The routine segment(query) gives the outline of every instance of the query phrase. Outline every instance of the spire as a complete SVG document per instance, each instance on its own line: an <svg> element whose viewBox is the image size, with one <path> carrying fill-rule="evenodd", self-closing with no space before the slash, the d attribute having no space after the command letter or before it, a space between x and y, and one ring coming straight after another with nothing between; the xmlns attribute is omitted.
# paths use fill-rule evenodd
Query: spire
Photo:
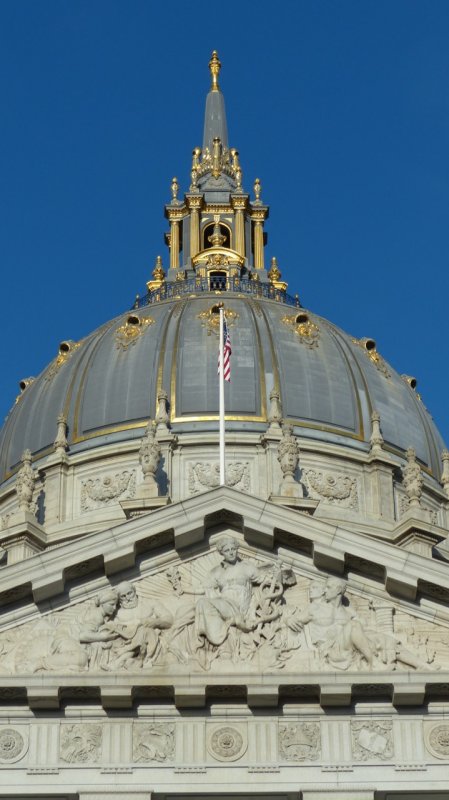
<svg viewBox="0 0 449 800"><path fill-rule="evenodd" d="M228 140L226 116L224 98L219 88L218 81L218 77L221 67L217 52L213 51L209 66L212 79L211 88L207 96L205 114L203 142L203 153L207 147L211 154L213 150L213 142L214 138L219 138L221 142L222 147L228 148Z"/></svg>

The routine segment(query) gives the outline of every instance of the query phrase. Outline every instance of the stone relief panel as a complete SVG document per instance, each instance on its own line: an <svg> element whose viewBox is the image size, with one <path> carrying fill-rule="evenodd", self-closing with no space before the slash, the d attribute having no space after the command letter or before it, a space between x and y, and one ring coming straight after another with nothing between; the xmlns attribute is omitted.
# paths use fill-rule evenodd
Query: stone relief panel
<svg viewBox="0 0 449 800"><path fill-rule="evenodd" d="M0 763L7 764L13 763L22 759L26 754L28 747L28 738L27 734L23 728L19 729L12 727L0 727Z"/></svg>
<svg viewBox="0 0 449 800"><path fill-rule="evenodd" d="M156 723L144 724L137 723L133 727L133 762L167 762L173 759L175 747L175 724Z"/></svg>
<svg viewBox="0 0 449 800"><path fill-rule="evenodd" d="M425 735L424 737L427 750L435 757L439 759L449 760L449 724L444 722L434 725L427 725L425 729Z"/></svg>
<svg viewBox="0 0 449 800"><path fill-rule="evenodd" d="M338 473L322 472L312 469L302 470L302 477L307 489L308 496L339 507L352 509L356 511L359 509L359 495L357 479Z"/></svg>
<svg viewBox="0 0 449 800"><path fill-rule="evenodd" d="M32 621L0 633L0 674L65 673L143 671L164 675L174 672L228 672L235 665L249 673L282 670L295 672L439 670L449 668L449 627L432 622L418 607L416 615L388 601L349 591L345 581L330 575L312 580L279 559L245 556L232 536L223 536L209 553L173 564L164 570L132 583L125 581L104 589L95 597L43 615Z"/></svg>
<svg viewBox="0 0 449 800"><path fill-rule="evenodd" d="M93 764L97 763L101 760L102 742L102 726L98 724L84 723L76 723L71 725L61 724L60 743L60 758L67 763L72 764Z"/></svg>
<svg viewBox="0 0 449 800"><path fill-rule="evenodd" d="M191 495L220 486L220 470L218 462L197 462L188 464L188 488ZM251 487L250 470L249 462L229 461L226 466L226 485L244 492L249 492Z"/></svg>
<svg viewBox="0 0 449 800"><path fill-rule="evenodd" d="M281 724L279 728L279 757L288 761L296 762L315 761L321 756L320 726L318 722L298 722L292 723Z"/></svg>
<svg viewBox="0 0 449 800"><path fill-rule="evenodd" d="M238 727L227 725L217 727L208 733L207 743L207 747L210 754L214 759L224 762L236 761L242 757L247 749L247 734L246 729L242 726Z"/></svg>
<svg viewBox="0 0 449 800"><path fill-rule="evenodd" d="M136 474L134 470L125 470L114 475L110 474L81 481L80 506L82 511L89 511L99 509L114 503L118 503L118 500L134 498L136 489Z"/></svg>
<svg viewBox="0 0 449 800"><path fill-rule="evenodd" d="M392 720L372 721L363 721L351 720L351 730L352 750L354 761L382 760L384 761L392 758L394 753L392 729Z"/></svg>

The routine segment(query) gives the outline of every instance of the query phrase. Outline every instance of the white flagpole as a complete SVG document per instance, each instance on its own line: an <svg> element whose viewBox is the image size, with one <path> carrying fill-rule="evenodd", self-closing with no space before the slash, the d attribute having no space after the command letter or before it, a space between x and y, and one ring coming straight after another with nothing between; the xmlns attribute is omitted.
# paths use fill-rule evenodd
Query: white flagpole
<svg viewBox="0 0 449 800"><path fill-rule="evenodd" d="M224 392L224 309L221 304L219 312L220 314L220 327L219 356L220 360L219 383L219 452L220 474L220 485L225 486L225 415Z"/></svg>

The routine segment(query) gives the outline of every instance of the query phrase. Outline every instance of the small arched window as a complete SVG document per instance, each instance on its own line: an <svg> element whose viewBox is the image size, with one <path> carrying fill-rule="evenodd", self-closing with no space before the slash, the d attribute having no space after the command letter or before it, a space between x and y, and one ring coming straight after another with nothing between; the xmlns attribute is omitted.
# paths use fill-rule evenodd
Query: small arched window
<svg viewBox="0 0 449 800"><path fill-rule="evenodd" d="M213 246L211 242L210 243L209 238L214 232L215 223L210 223L204 227L203 232L203 249L207 249ZM226 248L231 248L231 229L226 225L221 222L219 226L220 230L220 234L225 237L222 246Z"/></svg>

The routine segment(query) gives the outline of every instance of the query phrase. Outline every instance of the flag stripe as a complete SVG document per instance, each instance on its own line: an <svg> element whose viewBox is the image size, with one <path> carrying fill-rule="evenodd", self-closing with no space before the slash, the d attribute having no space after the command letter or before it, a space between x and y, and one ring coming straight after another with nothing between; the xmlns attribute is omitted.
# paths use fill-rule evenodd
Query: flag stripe
<svg viewBox="0 0 449 800"><path fill-rule="evenodd" d="M231 378L231 368L230 357L232 352L229 331L228 326L226 321L226 317L224 317L223 322L223 376L225 381L230 382ZM218 357L218 375L220 375L220 351Z"/></svg>

